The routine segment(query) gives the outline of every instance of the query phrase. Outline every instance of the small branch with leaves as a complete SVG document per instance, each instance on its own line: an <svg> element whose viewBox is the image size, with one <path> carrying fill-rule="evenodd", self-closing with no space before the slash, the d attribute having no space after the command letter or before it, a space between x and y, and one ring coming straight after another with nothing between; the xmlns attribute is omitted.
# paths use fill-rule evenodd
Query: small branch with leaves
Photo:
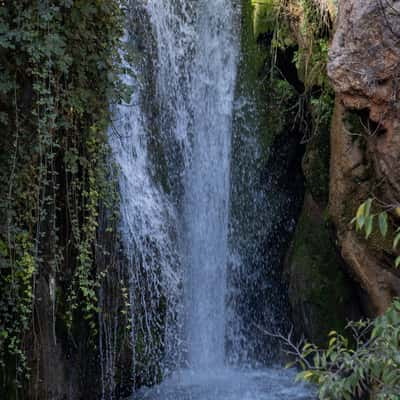
<svg viewBox="0 0 400 400"><path fill-rule="evenodd" d="M373 208L374 202L378 203L375 198L370 198L359 206L356 215L351 222L351 223L356 225L356 230L361 232L364 231L366 240L367 238L368 240L374 229L374 224L377 219L379 231L383 238L387 238L389 230L394 232L392 248L393 251L397 251L398 246L400 242L400 226L397 226L395 222L389 223L391 222L390 213L394 213L396 216L400 216L400 205L386 205L376 204L380 209L380 211L373 213ZM396 256L395 263L397 269L400 265L400 256Z"/></svg>

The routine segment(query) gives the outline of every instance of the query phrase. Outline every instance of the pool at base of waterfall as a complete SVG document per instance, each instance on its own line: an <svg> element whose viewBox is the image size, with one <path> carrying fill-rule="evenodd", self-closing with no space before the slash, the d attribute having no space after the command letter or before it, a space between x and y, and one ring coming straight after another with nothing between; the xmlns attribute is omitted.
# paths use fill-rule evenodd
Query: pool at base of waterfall
<svg viewBox="0 0 400 400"><path fill-rule="evenodd" d="M315 391L312 387L303 383L295 383L296 371L279 368L258 369L253 370L227 369L211 370L199 373L188 370L177 373L157 386L150 388L141 388L131 400L253 400L313 400L317 398Z"/></svg>

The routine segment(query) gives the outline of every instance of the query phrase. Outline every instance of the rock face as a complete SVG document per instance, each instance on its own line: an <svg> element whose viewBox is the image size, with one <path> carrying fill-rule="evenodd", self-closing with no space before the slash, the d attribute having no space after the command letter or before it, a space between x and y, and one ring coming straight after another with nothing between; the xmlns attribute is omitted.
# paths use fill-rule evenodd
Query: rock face
<svg viewBox="0 0 400 400"><path fill-rule="evenodd" d="M330 156L329 125L320 128L319 133L308 142L302 165L305 180L306 192L302 212L298 222L291 248L286 261L285 271L288 277L289 287L289 299L291 304L293 321L297 331L305 334L309 340L322 346L326 344L328 332L332 330L344 332L348 320L358 320L362 314L360 310L356 287L350 278L345 272L346 267L334 243L334 233L328 221L326 212L329 196L329 162Z"/></svg>
<svg viewBox="0 0 400 400"><path fill-rule="evenodd" d="M331 155L329 211L337 230L338 243L343 257L350 268L354 278L360 285L364 292L364 304L367 312L371 315L381 314L390 303L392 298L400 295L400 272L393 268L395 254L393 252L390 238L384 240L377 234L367 241L360 235L355 232L350 222L360 204L368 198L373 197L384 206L397 206L400 202L400 87L398 83L400 74L400 1L384 0L340 0L339 5L339 12L336 31L329 55L328 72L337 96L331 139ZM396 216L391 214L391 220L395 221Z"/></svg>
<svg viewBox="0 0 400 400"><path fill-rule="evenodd" d="M304 333L309 340L319 345L324 346L327 340L327 333L332 330L343 332L348 320L356 320L360 318L360 313L356 293L350 279L344 271L343 262L332 242L330 232L326 225L321 207L316 203L311 194L307 192L302 213L299 220L289 257L287 266L290 277L289 292L289 297L293 311L293 321L297 331Z"/></svg>
<svg viewBox="0 0 400 400"><path fill-rule="evenodd" d="M343 102L350 108L369 108L371 119L382 124L387 129L398 129L398 124L390 118L399 111L400 105L397 99L400 93L400 89L397 84L400 72L399 62L400 58L400 2L391 0L341 0L340 5L336 31L330 52L330 58L328 66L328 74L332 81L336 92L340 95Z"/></svg>

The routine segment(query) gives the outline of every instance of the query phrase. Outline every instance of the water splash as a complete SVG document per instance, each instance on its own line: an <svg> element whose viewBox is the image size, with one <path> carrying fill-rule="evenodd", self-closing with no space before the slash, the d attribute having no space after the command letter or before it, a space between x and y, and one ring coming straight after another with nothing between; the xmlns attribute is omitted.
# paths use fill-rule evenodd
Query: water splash
<svg viewBox="0 0 400 400"><path fill-rule="evenodd" d="M182 280L180 276L179 259L176 251L175 236L176 217L174 209L160 188L153 180L152 166L149 156L150 124L147 118L142 99L147 89L140 79L145 65L139 63L130 69L130 73L123 77L125 83L135 89L129 103L117 106L114 112L115 118L110 135L110 141L115 161L119 167L119 181L121 204L121 232L125 251L130 267L129 299L131 306L131 314L133 354L133 365L140 363L140 374L143 381L151 382L152 376L155 380L164 352L166 331L165 326L176 319L175 314L180 307L180 292L179 285ZM135 378L137 374L133 371Z"/></svg>
<svg viewBox="0 0 400 400"><path fill-rule="evenodd" d="M185 272L185 280L187 363L194 368L216 365L221 366L224 362L225 323L226 317L225 305L229 200L230 157L232 112L238 52L238 42L233 22L234 14L232 4L223 0L190 2L186 1L166 1L162 3L153 0L148 2L147 8L157 45L158 62L157 67L157 91L161 110L160 126L164 137L172 136L181 146L183 163L182 176L183 193L180 204L183 222L180 233L182 244L181 249Z"/></svg>
<svg viewBox="0 0 400 400"><path fill-rule="evenodd" d="M200 4L201 10L196 25L198 37L192 71L191 101L193 106L193 134L192 161L186 177L186 191L184 211L186 242L186 263L188 272L188 332L189 364L194 368L221 367L225 360L225 335L226 309L225 305L228 246L228 228L230 176L231 133L233 98L236 74L237 39L232 31L233 21L233 11L230 4L223 1L207 2Z"/></svg>
<svg viewBox="0 0 400 400"><path fill-rule="evenodd" d="M249 370L245 371L225 368L221 370L207 371L202 373L194 374L189 371L184 371L177 374L156 387L139 391L135 396L135 400L314 400L315 396L310 388L303 384L294 384L295 376L295 372L291 370L273 369Z"/></svg>
<svg viewBox="0 0 400 400"><path fill-rule="evenodd" d="M152 36L151 42L136 60L131 72L124 80L136 89L130 103L119 106L115 112L116 120L110 140L115 159L120 168L121 213L122 217L121 229L125 251L130 264L130 299L132 310L132 336L134 364L144 377L139 383L153 384L163 377L172 377L154 391L144 392L144 398L199 399L239 398L247 386L250 399L254 385L254 399L276 399L265 394L266 386L259 381L267 377L277 388L274 393L283 393L288 378L282 379L274 373L244 372L227 368L226 336L230 310L226 306L226 299L231 288L227 288L228 262L235 259L243 272L246 266L241 253L229 254L229 230L231 182L232 143L235 89L240 51L239 26L240 9L238 0L141 0L140 4ZM229 388L230 382L236 380L239 386ZM244 337L236 342L246 348ZM256 208L266 200L261 195ZM234 320L241 317L232 313ZM154 142L159 150L154 152Z"/></svg>

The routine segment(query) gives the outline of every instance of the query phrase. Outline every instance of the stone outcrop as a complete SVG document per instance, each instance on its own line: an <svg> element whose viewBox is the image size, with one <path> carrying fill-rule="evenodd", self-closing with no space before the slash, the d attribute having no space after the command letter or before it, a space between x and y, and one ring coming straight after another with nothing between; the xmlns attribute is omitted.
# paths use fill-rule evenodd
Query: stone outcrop
<svg viewBox="0 0 400 400"><path fill-rule="evenodd" d="M355 280L359 283L364 292L364 304L367 312L371 315L381 314L390 303L393 297L400 295L400 272L394 268L394 254L389 236L386 241L377 233L368 241L355 231L350 222L360 204L368 198L373 197L378 201L374 202L388 208L396 208L400 202L400 87L399 83L400 69L400 1L384 0L340 0L336 31L329 55L328 72L336 93L336 102L331 139L331 154L329 211L337 231L338 244ZM389 219L395 223L397 216L393 212Z"/></svg>
<svg viewBox="0 0 400 400"><path fill-rule="evenodd" d="M328 331L344 332L347 321L359 319L361 314L358 305L357 293L354 289L353 284L345 272L343 262L334 245L331 234L324 217L323 210L315 201L310 193L306 193L303 210L298 223L287 265L287 272L290 276L289 291L289 297L293 313L293 321L297 331L305 334L307 338L313 342L322 346L326 345Z"/></svg>
<svg viewBox="0 0 400 400"><path fill-rule="evenodd" d="M325 126L308 142L302 165L306 188L306 192L302 212L297 224L296 230L285 268L289 283L289 298L292 309L293 321L297 331L305 334L308 339L322 346L326 344L328 332L332 330L344 332L348 320L358 320L361 316L356 287L346 272L346 266L335 245L335 236L328 219L326 211L329 197L329 161L330 157L329 126Z"/></svg>

